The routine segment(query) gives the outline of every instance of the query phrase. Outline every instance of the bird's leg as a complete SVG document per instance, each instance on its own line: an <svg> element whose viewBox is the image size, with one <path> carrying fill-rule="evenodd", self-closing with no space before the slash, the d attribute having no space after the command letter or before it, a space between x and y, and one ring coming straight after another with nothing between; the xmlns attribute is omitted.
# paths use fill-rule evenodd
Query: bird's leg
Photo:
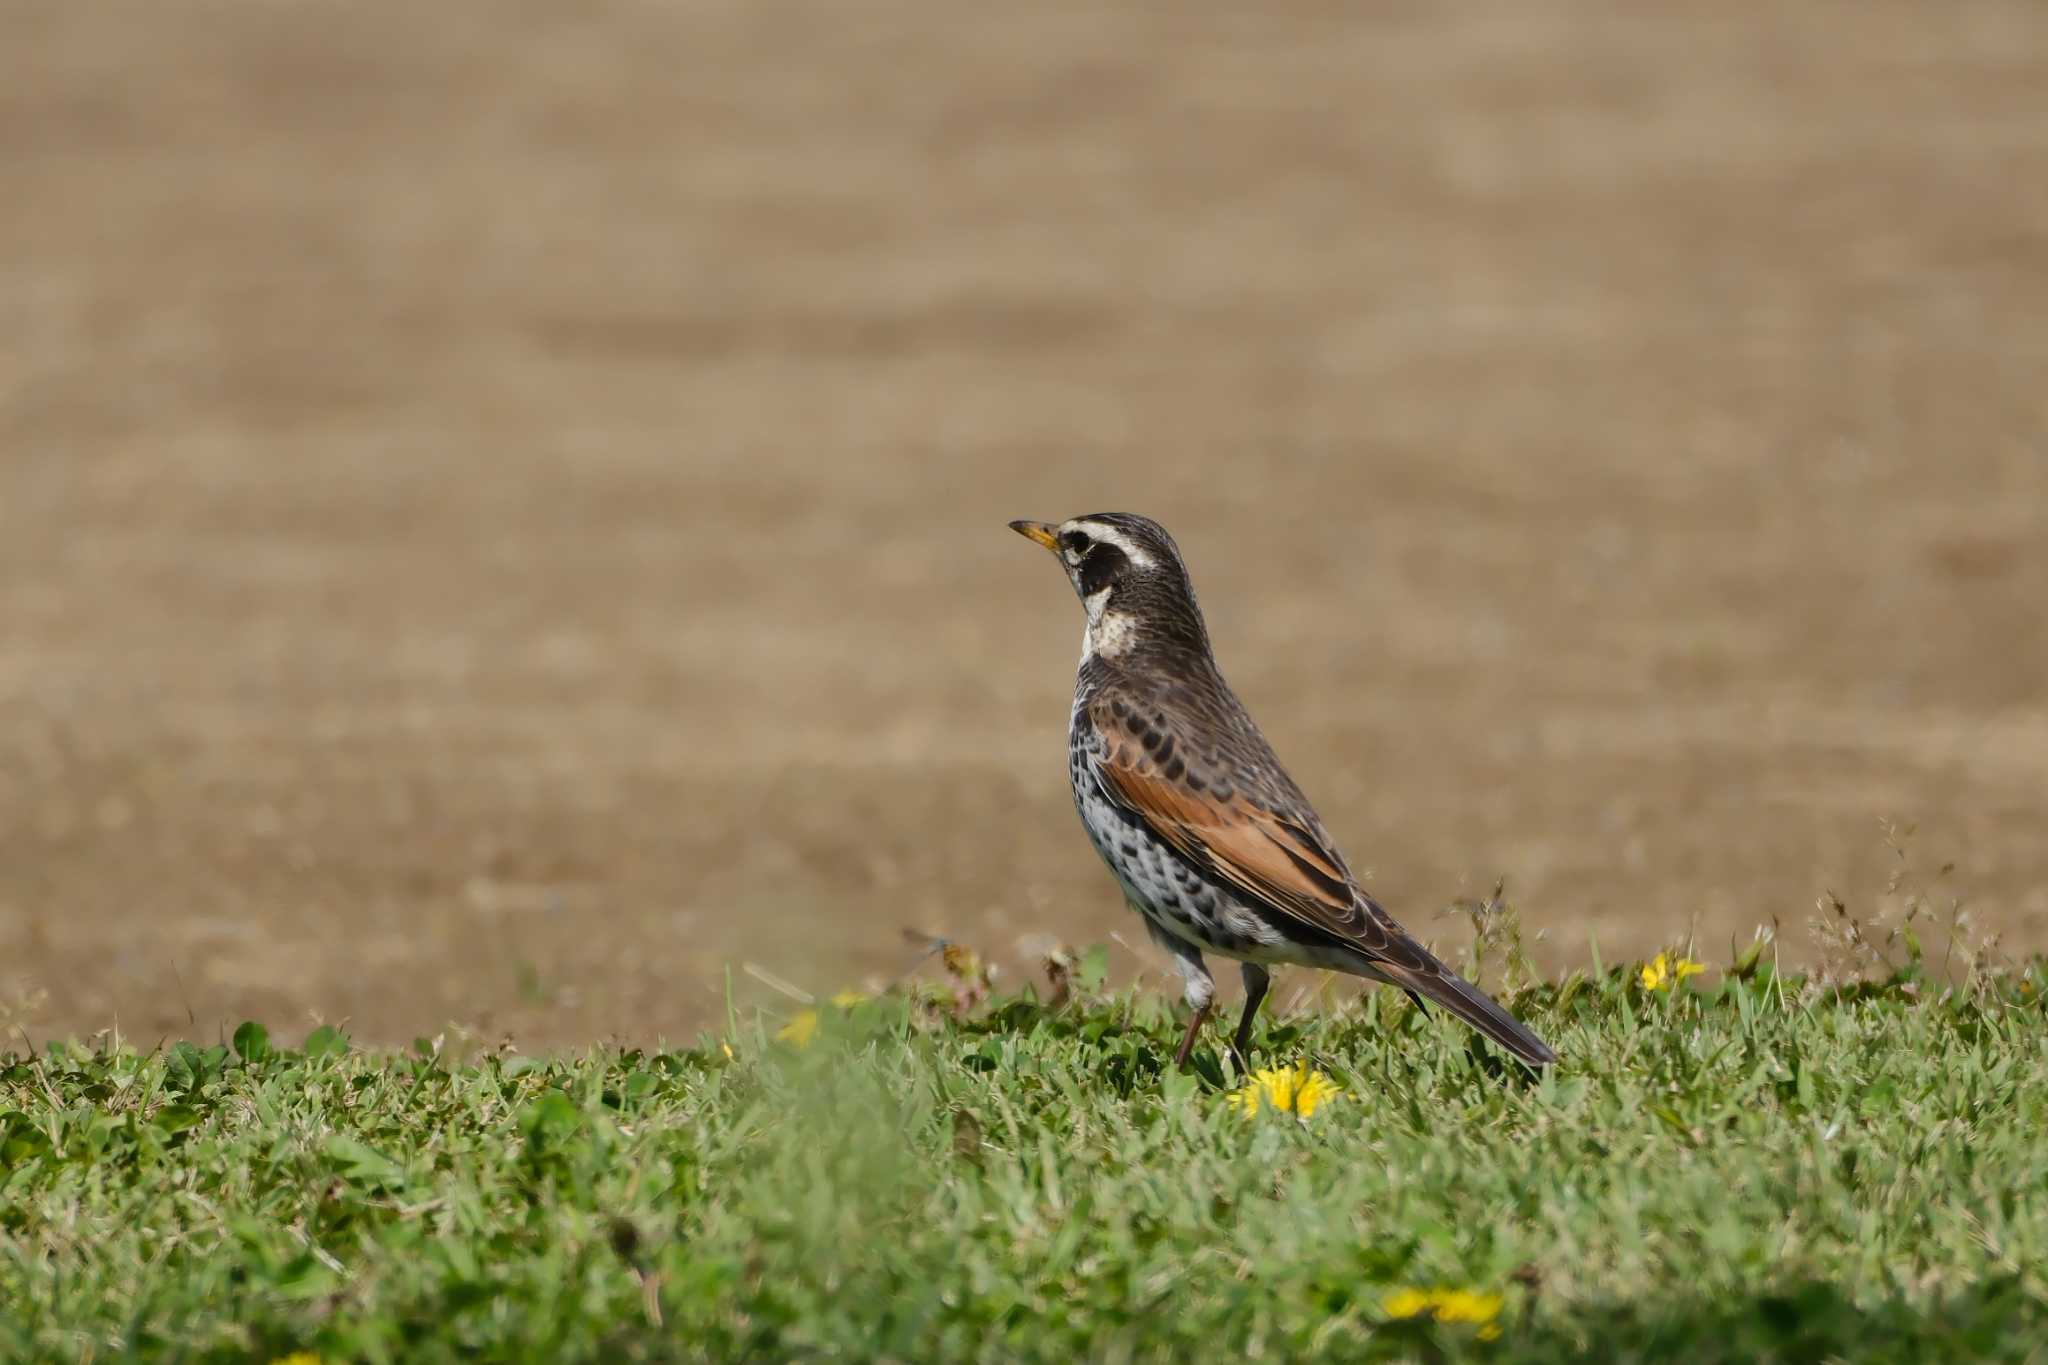
<svg viewBox="0 0 2048 1365"><path fill-rule="evenodd" d="M1184 999L1194 1014L1173 1061L1177 1069L1185 1070L1198 1032L1210 1014L1214 991L1214 982L1199 953L1187 944L1163 935L1156 935L1172 952L1185 981Z"/></svg>
<svg viewBox="0 0 2048 1365"><path fill-rule="evenodd" d="M1269 989L1270 973L1261 965L1247 961L1241 964L1241 973L1246 992L1244 1008L1232 1046L1240 1072L1249 1072L1249 1048L1255 1017Z"/></svg>
<svg viewBox="0 0 2048 1365"><path fill-rule="evenodd" d="M1193 1045L1200 1029L1210 1014L1211 1007L1210 1002L1204 1001L1192 1016L1187 1030L1174 1058L1174 1066L1180 1070L1186 1070Z"/></svg>

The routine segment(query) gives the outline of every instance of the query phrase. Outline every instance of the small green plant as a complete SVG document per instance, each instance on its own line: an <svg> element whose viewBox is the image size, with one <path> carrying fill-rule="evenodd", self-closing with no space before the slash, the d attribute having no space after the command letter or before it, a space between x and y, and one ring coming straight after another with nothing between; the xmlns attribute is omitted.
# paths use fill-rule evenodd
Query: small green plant
<svg viewBox="0 0 2048 1365"><path fill-rule="evenodd" d="M1464 915L1470 922L1473 937L1464 962L1465 971L1476 983L1488 984L1490 964L1498 964L1497 988L1508 1001L1539 980L1540 975L1525 948L1520 916L1505 897L1505 878L1497 880L1485 900L1464 900L1451 905L1450 912Z"/></svg>
<svg viewBox="0 0 2048 1365"><path fill-rule="evenodd" d="M1914 827L1886 820L1880 823L1883 842L1890 856L1885 888L1873 913L1858 913L1830 889L1819 897L1810 927L1821 950L1821 969L1812 985L1814 989L1889 987L1908 991L1969 992L1996 988L1999 981L2012 975L2000 952L1997 935L1980 933L1960 893L1948 888L1955 864L1944 862L1924 884L1909 854ZM1929 934L1939 935L1943 955L1930 967Z"/></svg>

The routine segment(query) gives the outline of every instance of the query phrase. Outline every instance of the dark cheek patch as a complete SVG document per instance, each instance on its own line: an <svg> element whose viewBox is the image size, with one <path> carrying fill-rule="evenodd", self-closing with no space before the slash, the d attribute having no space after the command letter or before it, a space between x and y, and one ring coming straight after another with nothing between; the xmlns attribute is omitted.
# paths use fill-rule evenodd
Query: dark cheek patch
<svg viewBox="0 0 2048 1365"><path fill-rule="evenodd" d="M1127 562L1123 552L1115 546L1099 543L1085 557L1080 567L1082 591L1084 596L1091 596L1098 591L1113 584L1121 575Z"/></svg>

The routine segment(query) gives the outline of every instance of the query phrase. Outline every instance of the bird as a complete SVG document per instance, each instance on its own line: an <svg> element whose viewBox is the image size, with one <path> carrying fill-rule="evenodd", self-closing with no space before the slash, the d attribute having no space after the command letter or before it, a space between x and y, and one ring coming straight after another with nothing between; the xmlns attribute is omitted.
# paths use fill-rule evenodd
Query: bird
<svg viewBox="0 0 2048 1365"><path fill-rule="evenodd" d="M1215 997L1204 953L1239 960L1246 1001L1231 1047L1240 1070L1247 1067L1254 1018L1269 989L1272 966L1298 965L1329 969L1401 988L1418 1003L1434 1001L1534 1070L1557 1062L1557 1053L1495 1001L1456 974L1404 929L1358 882L1310 804L1221 674L1180 548L1159 522L1131 513L1098 513L1054 523L1016 519L1009 527L1056 555L1085 610L1086 624L1070 719L1068 764L1074 801L1086 834L1152 937L1178 968L1192 1016L1173 1061L1183 1071Z"/></svg>

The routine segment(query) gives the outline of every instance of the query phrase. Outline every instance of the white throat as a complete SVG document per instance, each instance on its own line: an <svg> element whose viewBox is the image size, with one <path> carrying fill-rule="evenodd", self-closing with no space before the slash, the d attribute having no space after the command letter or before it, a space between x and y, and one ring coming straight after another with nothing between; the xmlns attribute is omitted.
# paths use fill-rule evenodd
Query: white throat
<svg viewBox="0 0 2048 1365"><path fill-rule="evenodd" d="M1129 613L1107 610L1112 589L1105 587L1082 599L1087 613L1087 626L1084 635L1082 656L1084 660L1090 657L1114 658L1129 649L1136 633L1135 620Z"/></svg>

